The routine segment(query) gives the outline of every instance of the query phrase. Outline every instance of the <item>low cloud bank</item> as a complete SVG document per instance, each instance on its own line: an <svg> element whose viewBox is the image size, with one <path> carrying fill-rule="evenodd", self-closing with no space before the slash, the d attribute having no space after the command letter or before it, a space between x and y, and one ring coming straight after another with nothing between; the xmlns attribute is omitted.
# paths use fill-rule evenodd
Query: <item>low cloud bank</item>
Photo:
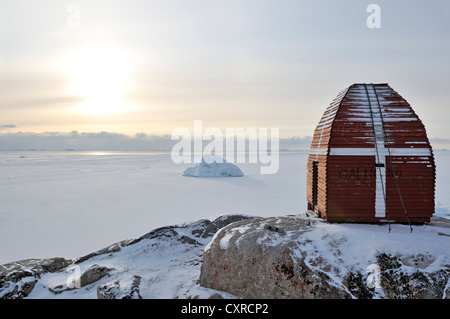
<svg viewBox="0 0 450 319"><path fill-rule="evenodd" d="M171 151L172 147L179 141L171 139L171 135L151 135L143 133L139 133L132 136L118 133L105 132L91 133L73 131L69 133L54 132L36 133L21 132L13 133L0 133L0 151L65 151L69 150L78 151ZM305 150L309 149L312 138L308 136L302 137L280 138L280 150ZM204 140L204 145L209 142Z"/></svg>
<svg viewBox="0 0 450 319"><path fill-rule="evenodd" d="M65 151L69 150L82 151L171 151L172 147L179 141L171 140L171 135L155 135L140 133L131 136L123 134L110 132L103 132L93 133L73 131L69 133L56 132L34 133L28 132L6 133L0 133L0 151ZM300 137L280 138L279 150L308 150L313 137L307 136L305 137ZM434 149L450 149L450 139L444 138L431 138L430 143ZM1 127L12 127L9 125L1 125ZM210 141L204 141L204 146Z"/></svg>
<svg viewBox="0 0 450 319"><path fill-rule="evenodd" d="M13 124L0 124L0 130L8 129L12 128L16 128L17 126Z"/></svg>

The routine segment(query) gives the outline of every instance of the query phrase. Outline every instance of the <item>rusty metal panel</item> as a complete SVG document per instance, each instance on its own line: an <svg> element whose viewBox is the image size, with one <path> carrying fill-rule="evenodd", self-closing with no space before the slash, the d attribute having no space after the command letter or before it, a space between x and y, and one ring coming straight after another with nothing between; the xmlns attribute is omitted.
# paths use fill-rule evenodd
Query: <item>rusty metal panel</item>
<svg viewBox="0 0 450 319"><path fill-rule="evenodd" d="M319 213L325 213L327 200L326 199L327 194L326 191L327 187L326 178L326 155L316 156L310 155L308 159L307 168L307 198L309 209L317 211ZM313 180L313 166L315 162L317 165L317 186L316 190L313 189L313 185L315 184ZM314 190L317 191L317 205L314 204L313 195Z"/></svg>
<svg viewBox="0 0 450 319"><path fill-rule="evenodd" d="M386 198L387 207L392 218L399 220L404 220L405 215L401 199L402 199L409 217L414 220L418 219L428 219L433 215L435 203L434 197L435 189L435 166L433 156L423 157L406 157L392 156L392 162L387 162L387 168L392 174L387 175L386 184L387 191ZM396 182L392 172L395 172Z"/></svg>
<svg viewBox="0 0 450 319"><path fill-rule="evenodd" d="M374 208L375 202L374 191L375 193L375 175L373 171L375 167L375 160L373 156L329 156L327 164L328 166L328 204L327 219L330 221L337 221L347 218L350 220L358 220L357 215L371 216L375 214Z"/></svg>

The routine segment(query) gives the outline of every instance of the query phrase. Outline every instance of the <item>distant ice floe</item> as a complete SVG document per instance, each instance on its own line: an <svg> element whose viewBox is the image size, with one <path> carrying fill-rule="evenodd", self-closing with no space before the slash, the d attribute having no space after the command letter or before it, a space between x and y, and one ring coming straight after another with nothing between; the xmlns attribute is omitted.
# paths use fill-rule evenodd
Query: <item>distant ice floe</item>
<svg viewBox="0 0 450 319"><path fill-rule="evenodd" d="M202 177L240 177L244 176L244 175L240 168L233 164L227 163L224 159L217 156L205 156L202 158L202 162L193 167L188 168L184 171L183 176Z"/></svg>
<svg viewBox="0 0 450 319"><path fill-rule="evenodd" d="M439 201L436 205L435 210L435 216L437 216L446 218L450 218L450 207L445 205L440 202Z"/></svg>

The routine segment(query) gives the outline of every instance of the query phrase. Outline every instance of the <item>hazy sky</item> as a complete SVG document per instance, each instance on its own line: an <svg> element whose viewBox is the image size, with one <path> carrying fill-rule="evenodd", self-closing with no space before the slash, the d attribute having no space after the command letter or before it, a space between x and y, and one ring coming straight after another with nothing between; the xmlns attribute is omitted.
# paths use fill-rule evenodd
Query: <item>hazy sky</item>
<svg viewBox="0 0 450 319"><path fill-rule="evenodd" d="M283 137L311 135L327 106L341 90L356 82L386 82L407 99L424 123L430 138L450 138L450 1L380 1L348 0L344 1L256 0L192 0L124 1L0 0L0 132L100 132L166 134L178 127L192 128L194 119L203 120L204 127L254 127L279 128ZM381 29L371 29L366 26L367 6L373 2L381 7Z"/></svg>

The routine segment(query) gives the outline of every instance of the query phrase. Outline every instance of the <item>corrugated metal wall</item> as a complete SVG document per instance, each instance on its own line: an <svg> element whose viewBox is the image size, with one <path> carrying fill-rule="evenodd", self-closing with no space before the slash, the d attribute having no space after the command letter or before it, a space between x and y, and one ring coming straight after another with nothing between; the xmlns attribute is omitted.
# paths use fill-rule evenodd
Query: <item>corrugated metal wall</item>
<svg viewBox="0 0 450 319"><path fill-rule="evenodd" d="M381 222L389 220L393 222L406 222L419 223L428 221L434 212L435 174L435 165L432 151L424 126L407 101L386 84L355 84L340 93L326 110L315 131L307 165L307 191L308 209L316 211L324 218L331 221L368 222ZM313 179L313 162L318 166L317 183ZM317 204L313 203L315 194L314 185L317 185Z"/></svg>

